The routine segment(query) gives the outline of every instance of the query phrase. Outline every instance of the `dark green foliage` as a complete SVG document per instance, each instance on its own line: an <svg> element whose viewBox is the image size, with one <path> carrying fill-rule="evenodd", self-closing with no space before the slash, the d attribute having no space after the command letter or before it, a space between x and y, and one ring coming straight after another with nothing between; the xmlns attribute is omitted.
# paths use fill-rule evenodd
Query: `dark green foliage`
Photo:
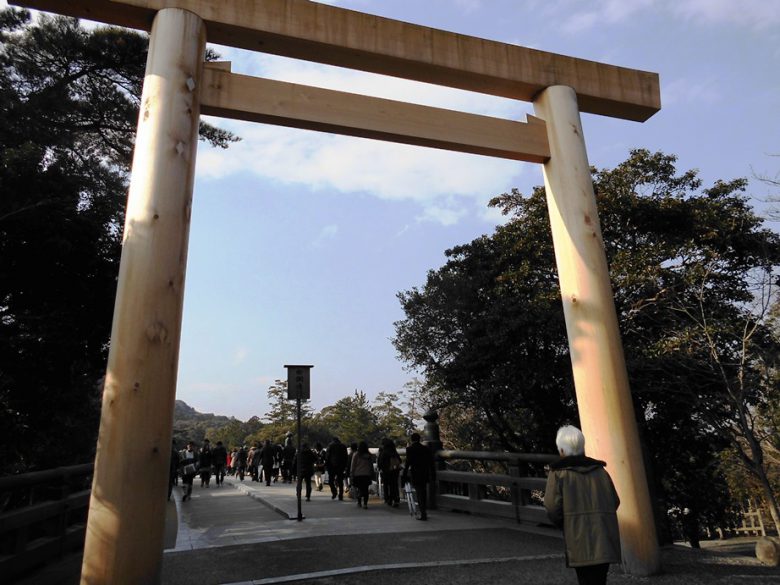
<svg viewBox="0 0 780 585"><path fill-rule="evenodd" d="M231 417L216 415L209 413L200 413L181 400L176 400L174 407L173 437L179 449L184 448L188 441L192 441L198 446L202 445L204 439L208 438L213 445L218 440L224 440L222 437L237 425L242 426L246 424Z"/></svg>
<svg viewBox="0 0 780 585"><path fill-rule="evenodd" d="M695 171L677 174L674 156L637 149L617 168L592 172L636 411L660 510L687 510L687 527L724 521L728 493L719 462L719 452L729 444L741 454L743 469L759 478L766 467L761 450L772 442L765 426L759 428L756 416L777 402L778 337L772 335L767 315L777 289L776 271L780 263L780 237L764 227L744 196L745 181L720 182L703 191ZM460 448L500 448L552 452L555 428L566 418L575 418L571 372L543 187L527 198L515 191L495 198L491 203L513 217L493 234L448 251L446 266L430 272L424 287L399 294L406 318L396 324L395 344L403 360L426 373L426 400L442 409L442 427L454 426L449 435L462 441Z"/></svg>
<svg viewBox="0 0 780 585"><path fill-rule="evenodd" d="M43 17L33 26L26 11L7 9L0 14L0 313L0 474L90 461L93 454L114 300L129 169L148 42L144 35L116 28L82 29L74 19ZM235 137L207 126L202 132L217 146L225 146Z"/></svg>
<svg viewBox="0 0 780 585"><path fill-rule="evenodd" d="M322 427L329 431L328 443L333 436L338 437L344 444L366 440L371 446L378 445L382 437L376 414L372 409L365 393L356 390L352 396L345 397L337 401L332 405L324 407L316 418L316 422Z"/></svg>
<svg viewBox="0 0 780 585"><path fill-rule="evenodd" d="M448 261L441 269L429 272L425 287L398 294L407 318L396 324L395 345L404 361L426 372L428 401L434 407L468 411L473 418L468 424L469 441L463 448L551 452L550 439L557 425L574 414L570 367L550 234L542 194L538 192L528 201L514 192L499 199L518 216L516 220L498 228L492 237L485 236L446 252Z"/></svg>

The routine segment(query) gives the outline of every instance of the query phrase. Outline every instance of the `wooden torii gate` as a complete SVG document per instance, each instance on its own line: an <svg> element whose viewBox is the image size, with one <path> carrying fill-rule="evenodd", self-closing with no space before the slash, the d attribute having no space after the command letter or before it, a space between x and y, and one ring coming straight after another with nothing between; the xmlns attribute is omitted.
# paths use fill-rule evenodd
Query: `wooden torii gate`
<svg viewBox="0 0 780 585"><path fill-rule="evenodd" d="M161 568L168 470L198 128L200 113L542 163L581 422L589 455L606 460L622 501L618 512L625 569L636 575L652 574L660 568L656 534L580 119L580 111L644 122L661 108L658 74L613 66L424 27L303 0L11 0L28 7L151 32L134 157L81 580L83 585L157 584ZM537 116L524 123L232 74L228 64L204 66L205 41L533 102Z"/></svg>

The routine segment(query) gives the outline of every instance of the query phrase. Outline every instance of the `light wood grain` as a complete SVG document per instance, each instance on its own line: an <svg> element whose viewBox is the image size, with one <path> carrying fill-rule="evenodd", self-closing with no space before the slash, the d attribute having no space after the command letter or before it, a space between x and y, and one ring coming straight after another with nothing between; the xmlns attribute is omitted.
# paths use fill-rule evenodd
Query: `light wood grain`
<svg viewBox="0 0 780 585"><path fill-rule="evenodd" d="M215 68L208 64L204 76L201 104L203 114L403 143L539 163L546 161L550 157L545 124L539 120L534 123L524 123L336 91L229 73L222 64Z"/></svg>
<svg viewBox="0 0 780 585"><path fill-rule="evenodd" d="M646 120L661 108L658 74L610 65L426 27L305 0L96 0L15 0L20 5L148 30L155 11L165 7L179 7L198 14L206 22L209 42L302 59L528 101L547 86L561 85L572 87L578 95L580 111L639 121Z"/></svg>

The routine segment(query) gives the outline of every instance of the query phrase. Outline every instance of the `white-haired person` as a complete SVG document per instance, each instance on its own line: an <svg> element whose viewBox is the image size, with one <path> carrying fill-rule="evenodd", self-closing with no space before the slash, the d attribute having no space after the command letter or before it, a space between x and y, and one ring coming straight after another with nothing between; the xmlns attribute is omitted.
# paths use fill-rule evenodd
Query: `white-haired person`
<svg viewBox="0 0 780 585"><path fill-rule="evenodd" d="M550 519L555 526L563 529L567 567L575 568L579 585L602 585L606 583L609 564L621 562L620 543L616 511L619 505L619 499L611 479L605 469L605 462L585 456L585 438L578 428L569 425L559 428L555 442L562 458L551 464L545 492L544 504Z"/></svg>

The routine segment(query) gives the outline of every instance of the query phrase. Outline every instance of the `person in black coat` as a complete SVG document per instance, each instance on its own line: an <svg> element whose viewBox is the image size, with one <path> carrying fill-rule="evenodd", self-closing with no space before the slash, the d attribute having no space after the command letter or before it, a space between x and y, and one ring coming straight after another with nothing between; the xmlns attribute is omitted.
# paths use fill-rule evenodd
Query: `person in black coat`
<svg viewBox="0 0 780 585"><path fill-rule="evenodd" d="M205 487L208 488L210 484L211 471L211 467L213 460L212 452L209 439L204 439L204 442L198 456L199 466L199 473L201 480L201 487Z"/></svg>
<svg viewBox="0 0 780 585"><path fill-rule="evenodd" d="M404 469L402 475L402 482L410 481L416 492L417 496L417 500L420 512L419 520L427 520L427 495L428 483L435 478L434 458L432 453L429 448L420 442L420 435L414 432L411 436L412 443L406 450L406 459Z"/></svg>
<svg viewBox="0 0 780 585"><path fill-rule="evenodd" d="M227 460L227 451L222 442L217 440L216 446L212 451L212 462L217 486L222 485L224 481L226 460Z"/></svg>
<svg viewBox="0 0 780 585"><path fill-rule="evenodd" d="M267 486L271 486L272 473L276 456L276 446L271 444L270 440L266 439L260 453L260 460L262 467L263 476ZM255 457L257 457L256 453Z"/></svg>
<svg viewBox="0 0 780 585"><path fill-rule="evenodd" d="M297 493L300 498L302 490L302 483L306 483L306 501L310 501L312 490L312 476L314 473L315 463L317 458L315 454L310 448L308 443L304 443L301 448L300 455L296 454L293 464L293 468L296 469L297 477Z"/></svg>
<svg viewBox="0 0 780 585"><path fill-rule="evenodd" d="M287 435L282 453L282 465L281 470L283 482L288 483L292 483L292 479L295 475L296 471L293 465L293 461L296 454L296 450L291 437Z"/></svg>
<svg viewBox="0 0 780 585"><path fill-rule="evenodd" d="M343 500L344 482L344 478L348 460L347 448L337 437L333 437L332 441L329 445L326 451L325 460L326 469L329 475L329 483L333 500L338 496L338 500Z"/></svg>

